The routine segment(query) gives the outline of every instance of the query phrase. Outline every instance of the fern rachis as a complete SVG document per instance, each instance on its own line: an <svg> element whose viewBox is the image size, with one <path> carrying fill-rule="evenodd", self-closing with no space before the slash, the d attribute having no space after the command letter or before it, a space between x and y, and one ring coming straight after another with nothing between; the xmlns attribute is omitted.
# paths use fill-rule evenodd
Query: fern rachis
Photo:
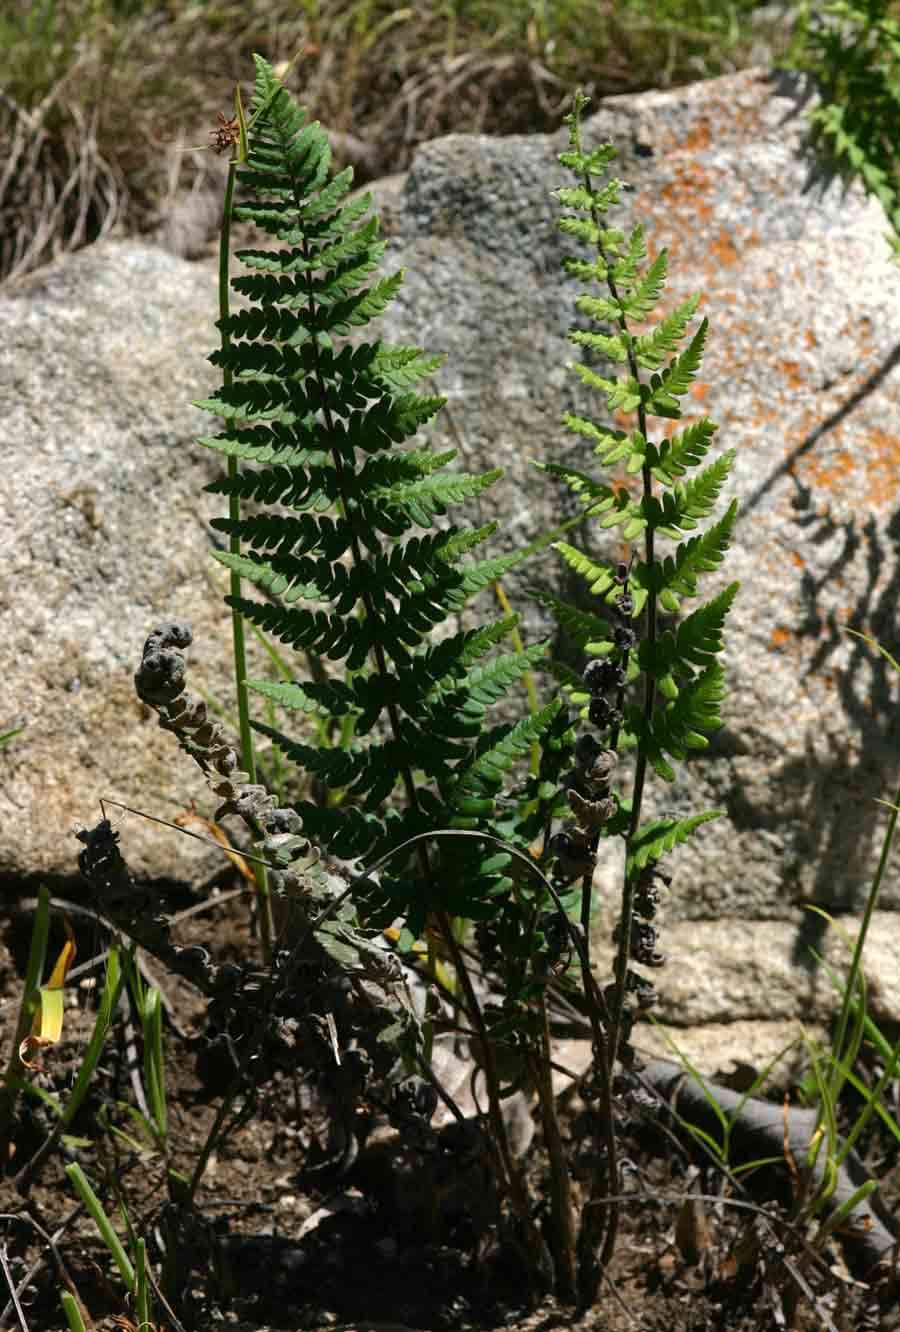
<svg viewBox="0 0 900 1332"><path fill-rule="evenodd" d="M359 340L359 333L394 297L403 275L377 276L384 249L366 197L348 201L350 171L329 178L330 151L324 134L294 103L259 57L246 163L237 176L244 198L233 215L272 235L275 247L239 252L246 271L232 285L250 304L227 319L225 344L212 359L230 373L230 382L202 405L225 420L225 430L203 441L242 465L210 489L263 507L256 514L219 520L216 526L241 541L241 553L219 552L221 562L268 598L231 597L232 606L263 631L345 667L347 683L276 685L251 681L250 688L308 714L334 707L356 736L345 754L294 742L274 727L256 726L332 791L342 791L341 809L299 806L304 832L327 852L373 858L439 822L481 827L490 821L505 774L549 724L557 704L522 726L484 729L484 713L544 652L541 646L478 664L426 646L426 636L519 558L471 558L471 552L493 529L468 532L443 526L449 508L477 495L499 477L497 470L477 476L446 470L456 456L410 443L442 405L442 398L415 392L440 362L418 349ZM424 925L423 903L440 901L428 851L418 850L415 866L394 865L382 880L384 912L413 911L413 929Z"/></svg>

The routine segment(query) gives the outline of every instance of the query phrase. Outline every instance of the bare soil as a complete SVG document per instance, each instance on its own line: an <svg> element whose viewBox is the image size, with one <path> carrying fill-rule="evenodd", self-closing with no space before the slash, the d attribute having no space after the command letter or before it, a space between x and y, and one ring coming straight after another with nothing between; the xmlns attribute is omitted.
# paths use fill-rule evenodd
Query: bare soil
<svg viewBox="0 0 900 1332"><path fill-rule="evenodd" d="M180 1215L168 1191L166 1163L149 1147L137 1151L126 1026L114 1026L91 1093L71 1131L80 1142L49 1158L26 1198L17 1191L14 1177L47 1135L48 1113L36 1097L21 1100L6 1177L0 1180L1 1327L45 1332L66 1327L58 1295L67 1286L77 1294L93 1328L106 1332L135 1316L93 1223L79 1209L63 1167L77 1158L112 1216L119 1197L137 1234L145 1236L157 1281L164 1245L178 1263L179 1307L156 1315L167 1332L327 1328L511 1329L538 1332L557 1327L664 1332L697 1329L839 1328L842 1332L900 1328L895 1273L851 1274L837 1240L818 1251L790 1225L791 1175L785 1168L762 1180L755 1197L694 1160L658 1119L636 1118L622 1130L623 1187L627 1190L616 1257L604 1279L598 1304L581 1318L548 1298L532 1304L524 1263L499 1236L488 1207L489 1181L470 1165L445 1160L443 1186L370 1106L368 1143L345 1177L314 1168L325 1156L327 1118L315 1085L298 1073L280 1072L264 1085L211 1157L191 1211ZM190 1176L229 1083L233 1069L204 1035L206 1002L183 981L159 975L168 1008L166 1047L171 1156L167 1166ZM91 991L72 987L63 1041L45 1053L37 1084L63 1097L74 1076L93 1021ZM219 958L244 959L254 951L244 899L233 898L190 921L186 932ZM15 1024L30 930L28 910L10 909L0 947L0 997L6 1043ZM897 1142L885 1129L874 1127L860 1148L892 1211L900 1193ZM575 1146L584 1132L584 1107L575 1095L563 1102L564 1129ZM527 1158L535 1197L546 1196L539 1134ZM27 1277L20 1318L8 1302L10 1286ZM81 930L79 960L91 956L91 936ZM130 1142L110 1132L112 1125L132 1136ZM713 1200L684 1202L699 1193Z"/></svg>

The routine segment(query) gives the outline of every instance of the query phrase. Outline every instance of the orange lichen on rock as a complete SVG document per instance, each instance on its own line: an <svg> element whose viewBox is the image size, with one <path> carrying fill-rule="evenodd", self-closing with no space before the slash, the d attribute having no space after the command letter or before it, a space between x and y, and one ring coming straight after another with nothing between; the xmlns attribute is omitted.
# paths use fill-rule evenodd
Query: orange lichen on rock
<svg viewBox="0 0 900 1332"><path fill-rule="evenodd" d="M791 633L790 629L783 625L778 625L773 628L770 639L770 645L773 650L781 650L791 641Z"/></svg>
<svg viewBox="0 0 900 1332"><path fill-rule="evenodd" d="M798 362L792 361L781 361L781 369L790 387L796 390L807 387L808 381L806 374L802 372Z"/></svg>
<svg viewBox="0 0 900 1332"><path fill-rule="evenodd" d="M670 216L670 220L682 214L699 222L708 222L713 214L713 207L705 198L714 192L714 179L696 163L676 162L677 178L662 188L661 197Z"/></svg>
<svg viewBox="0 0 900 1332"><path fill-rule="evenodd" d="M798 462L797 471L801 479L812 488L846 495L854 501L879 510L885 510L896 502L897 478L900 473L900 436L874 426L866 431L863 444L855 454L846 448L829 452L828 457L817 457L815 451L808 457Z"/></svg>
<svg viewBox="0 0 900 1332"><path fill-rule="evenodd" d="M709 121L705 117L693 125L679 146L681 151L696 152L707 149L711 142L711 130Z"/></svg>
<svg viewBox="0 0 900 1332"><path fill-rule="evenodd" d="M897 479L900 474L900 439L897 435L878 428L871 428L866 434L866 448L864 459L869 502L874 506L885 507L896 501Z"/></svg>
<svg viewBox="0 0 900 1332"><path fill-rule="evenodd" d="M710 240L709 251L721 265L729 267L738 262L740 255L728 230L723 226L719 232L718 238Z"/></svg>
<svg viewBox="0 0 900 1332"><path fill-rule="evenodd" d="M806 483L814 489L826 490L832 493L841 493L850 489L848 483L857 469L857 462L847 450L836 452L830 452L827 459L812 456L802 461L798 470Z"/></svg>

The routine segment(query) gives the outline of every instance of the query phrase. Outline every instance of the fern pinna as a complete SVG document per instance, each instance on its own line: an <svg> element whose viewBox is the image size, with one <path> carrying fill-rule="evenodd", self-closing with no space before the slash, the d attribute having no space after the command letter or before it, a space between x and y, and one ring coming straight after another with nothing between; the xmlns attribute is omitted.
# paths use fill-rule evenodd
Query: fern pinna
<svg viewBox="0 0 900 1332"><path fill-rule="evenodd" d="M449 507L479 494L498 478L499 470L477 475L445 470L456 454L401 446L433 417L445 400L414 390L441 362L416 348L359 340L358 334L395 296L403 276L373 277L384 252L369 196L350 198L351 169L329 176L330 148L325 134L292 100L259 56L245 165L237 174L245 198L232 215L270 234L275 246L238 252L246 272L231 284L250 304L224 321L223 349L210 358L226 371L225 385L201 406L225 419L225 430L201 442L240 461L242 470L209 488L260 507L253 515L217 519L214 526L240 540L244 550L217 553L217 559L263 592L266 601L231 596L229 603L264 632L344 667L331 678L289 683L251 682L249 687L300 715L341 719L345 745L315 747L256 722L290 759L316 777L327 799L297 805L305 835L336 858L372 861L408 838L440 826L487 827L506 773L551 723L556 704L515 725L485 726L485 711L544 653L544 645L488 656L515 626L514 616L428 644L425 637L520 558L466 559L496 529L494 524L468 531L442 523ZM476 918L485 909L484 896L505 886L498 863L473 863L472 842L450 853L418 844L414 859L398 857L375 890L379 915L410 911L410 927L417 933L431 908ZM465 857L465 873L443 874L440 901L435 901L437 855Z"/></svg>
<svg viewBox="0 0 900 1332"><path fill-rule="evenodd" d="M684 818L664 817L640 824L641 804L648 765L666 782L676 777L671 762L707 745L706 734L721 725L723 624L739 586L734 583L676 623L683 602L697 596L699 577L721 565L737 514L737 501L705 533L686 536L711 514L733 460L732 452L707 460L716 427L705 418L655 442L648 437L648 418L680 419L681 402L698 372L707 332L705 318L683 346L699 300L693 295L644 332L663 291L668 264L665 250L649 263L641 227L629 234L605 225L604 216L619 199L622 181L605 177L616 150L608 143L586 153L581 146L580 120L585 100L577 94L570 124L570 148L559 160L576 175L577 185L556 192L565 211L560 230L591 247L591 258L569 257L563 262L570 275L601 288L578 296L576 307L595 327L573 329L569 338L598 361L626 367L617 378L583 363L573 366L581 381L605 400L606 414L636 413L636 429L620 430L603 419L570 413L564 418L568 429L589 440L603 465L622 464L627 475L641 477L639 494L624 484L601 483L585 472L565 465L542 464L544 470L562 479L584 504L584 515L606 528L619 528L626 544L642 538L643 558L633 549L619 563L598 562L567 543L556 543L559 553L605 607L591 613L544 597L589 662L582 679L572 682L571 697L595 729L579 739L569 801L576 821L552 842L561 878L584 874L585 926L589 913L589 872L602 837L625 836L627 853L616 975L606 996L611 1020L610 1057L628 1053L626 995L642 1006L654 1002L653 986L629 969L629 960L655 967L662 961L651 922L658 902L659 859L720 811ZM613 790L619 751L637 747L631 799ZM643 678L642 701L630 702L630 688ZM661 538L677 543L673 552L662 555L657 548Z"/></svg>

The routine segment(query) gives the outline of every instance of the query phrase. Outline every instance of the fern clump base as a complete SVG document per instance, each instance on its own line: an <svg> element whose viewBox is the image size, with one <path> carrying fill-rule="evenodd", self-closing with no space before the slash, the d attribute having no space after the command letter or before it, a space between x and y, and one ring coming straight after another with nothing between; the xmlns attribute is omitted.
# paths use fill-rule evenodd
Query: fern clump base
<svg viewBox="0 0 900 1332"><path fill-rule="evenodd" d="M565 426L591 443L599 462L641 477L641 494L561 464L540 464L575 492L583 518L620 531L626 550L607 565L560 541L558 551L588 585L595 605L583 611L546 597L589 664L544 706L531 693L524 717L492 724L489 711L547 658L547 644L523 645L513 613L478 621L476 598L534 549L496 557L481 553L497 524L465 527L452 519L456 507L483 494L500 474L455 471L455 451L431 449L423 436L444 400L419 388L439 370L440 358L371 337L367 329L397 294L403 274L382 274L385 251L367 195L352 196L350 170L331 175L328 139L294 102L266 62L257 57L253 105L237 108L234 218L267 234L268 244L238 251L242 272L231 282L244 307L221 309L220 388L200 405L223 423L201 442L225 458L228 473L208 489L228 500L228 513L213 523L229 542L215 557L230 571L233 621L296 651L289 679L237 681L242 701L262 700L287 720L251 723L308 782L306 796L281 809L184 688L183 633L151 635L139 677L142 694L205 772L223 804L253 830L274 892L293 904L307 969L334 1001L290 1007L300 942L274 938L259 1031L302 1031L310 1023L318 1079L338 1131L329 1161L342 1172L355 1160L364 1102L373 1099L428 1152L440 1142L429 1122L439 1101L465 1120L432 1064L436 1035L445 1027L464 1033L484 1091L472 1127L491 1172L492 1226L521 1255L533 1293L552 1290L566 1303L591 1306L616 1245L620 1180L617 1113L640 1100L631 1025L657 998L646 971L663 965L654 919L671 877L659 862L715 813L641 821L646 774L672 781L673 763L707 744L725 690L718 657L735 586L684 614L703 577L722 563L737 506L701 534L729 473L730 455L709 458L715 427L704 418L653 442L649 419L676 420L700 365L707 325L687 334L698 304L692 297L644 332L664 289L666 255L648 260L640 227L626 236L602 222L621 185L607 176L612 147L583 151L577 98L565 163L578 182L560 193L563 232L589 245L592 258L568 258L568 271L592 286L577 302L592 327L571 334L596 363L626 366L619 379L579 364L581 381L604 398L606 415L569 414ZM591 1032L592 1063L579 1082L593 1141L587 1180L574 1187L572 1147L562 1128L552 1081L554 1012L581 1012ZM601 843L611 837L625 843L626 867L613 977L603 984L591 961L592 878ZM519 1090L539 1117L548 1179L546 1224L511 1139L504 1102ZM620 755L634 752L633 790L622 792ZM317 858L346 888L336 891L313 872ZM427 990L421 1008L410 999L412 977ZM162 924L158 946L177 960ZM466 608L470 627L451 623Z"/></svg>
<svg viewBox="0 0 900 1332"><path fill-rule="evenodd" d="M627 365L620 380L581 365L580 378L605 399L606 414L636 414L630 432L585 414L566 418L567 427L590 440L600 461L641 475L642 494L554 463L542 468L571 485L586 519L620 530L626 549L607 565L562 542L557 549L590 586L595 606L584 612L547 597L589 663L545 704L522 690L523 717L494 722L490 710L547 660L548 644L522 644L513 613L478 618L478 598L532 551L483 554L497 524L466 527L454 519L457 507L483 494L500 474L456 471L454 451L429 448L425 432L444 400L420 389L440 368L439 357L373 337L368 329L396 295L403 275L382 273L385 250L367 195L351 196L351 171L331 172L328 140L259 57L251 107L237 104L233 200L229 186L226 215L267 235L267 242L238 251L237 310L222 299L219 390L199 405L222 423L201 442L224 457L227 473L208 488L229 506L213 525L229 543L215 555L229 573L235 633L249 625L293 665L280 681L236 678L247 730L266 737L306 781L303 797L283 804L257 782L244 734L240 758L184 682L189 629L165 624L150 635L136 680L141 697L203 770L220 801L217 816L242 819L282 909L264 957L263 981L178 948L164 915L147 922L133 909L123 926L206 992L215 1021L241 1033L229 1097L244 1096L292 1059L313 1073L331 1119L323 1166L343 1178L363 1146L373 1104L414 1141L424 1166L443 1150L433 1111L441 1101L490 1175L485 1226L521 1260L532 1296L552 1290L564 1303L590 1307L616 1247L620 1182L618 1113L640 1100L631 1024L657 997L645 970L662 965L654 919L669 877L660 860L714 814L641 821L642 792L649 771L666 780L719 722L723 627L736 587L676 619L723 557L736 509L700 534L727 477L730 455L708 460L715 429L706 419L651 442L648 420L674 419L699 367L707 327L703 321L679 352L697 308L693 298L643 333L665 284L665 255L648 264L640 228L629 237L601 223L620 186L605 176L613 150L582 151L577 99L565 162L579 182L561 193L564 232L590 244L592 259L570 258L566 267L594 285L577 303L593 325L572 334L596 361ZM578 1080L592 1142L587 1170L562 1126L553 1083L553 1031L559 1012L579 1014L590 1030L592 1064ZM613 978L598 978L591 955L592 875L602 840L624 840L626 869ZM470 1122L436 1072L435 1042L447 1030L465 1042L479 1092ZM539 1120L546 1175L546 1209L514 1147L506 1102L517 1092ZM223 1106L186 1187L191 1200L228 1116ZM113 851L90 869L95 882L129 879ZM634 755L633 790L621 790L623 752ZM254 702L268 708L268 720L251 719Z"/></svg>

